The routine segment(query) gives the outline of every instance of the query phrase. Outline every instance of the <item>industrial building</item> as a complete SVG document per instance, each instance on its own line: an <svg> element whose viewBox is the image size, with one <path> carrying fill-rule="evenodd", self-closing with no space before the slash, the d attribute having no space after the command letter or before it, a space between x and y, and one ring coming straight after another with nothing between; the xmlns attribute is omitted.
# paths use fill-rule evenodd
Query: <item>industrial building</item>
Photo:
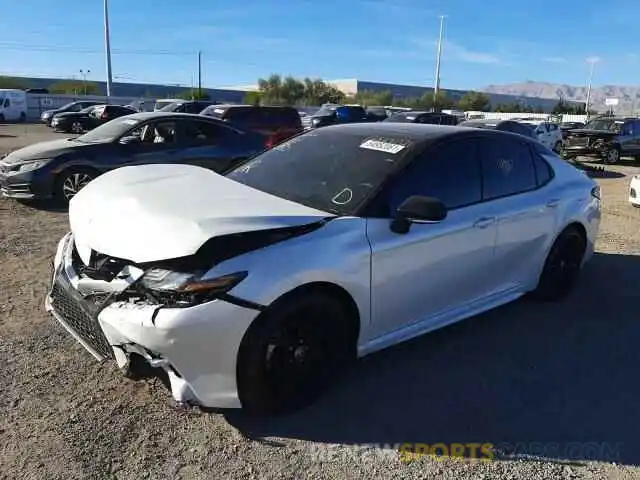
<svg viewBox="0 0 640 480"><path fill-rule="evenodd" d="M347 95L354 95L359 92L368 91L380 92L388 91L398 98L404 98L419 97L434 90L430 87L405 85L367 81L356 79L340 79L327 81ZM115 82L112 86L112 96L123 97L156 98L174 98L189 88L182 85L164 85L137 83ZM526 106L548 110L552 109L557 103L557 99L527 97L510 95L487 93L492 105L512 103L516 102ZM255 85L218 88L202 88L214 100L227 103L242 103L247 92L258 89ZM18 78L31 88L47 88L58 81L65 81L65 79L49 78L26 78ZM443 89L452 99L456 100L464 95L467 91ZM90 82L98 87L101 95L106 95L106 82L90 80Z"/></svg>

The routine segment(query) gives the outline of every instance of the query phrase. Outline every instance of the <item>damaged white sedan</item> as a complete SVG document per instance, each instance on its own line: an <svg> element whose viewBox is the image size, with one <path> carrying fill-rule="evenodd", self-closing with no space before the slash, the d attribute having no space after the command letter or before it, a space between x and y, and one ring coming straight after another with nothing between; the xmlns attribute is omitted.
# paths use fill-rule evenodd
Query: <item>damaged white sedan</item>
<svg viewBox="0 0 640 480"><path fill-rule="evenodd" d="M599 189L594 182L535 141L505 132L411 124L380 123L333 126L306 133L262 154L224 176L190 165L151 165L120 168L95 179L72 199L69 211L71 232L60 241L54 260L52 285L45 307L97 360L114 360L130 378L163 377L177 401L207 407L240 407L263 413L294 410L311 402L356 358L509 302L531 291L546 299L557 299L569 292L584 262L592 255L600 217Z"/></svg>

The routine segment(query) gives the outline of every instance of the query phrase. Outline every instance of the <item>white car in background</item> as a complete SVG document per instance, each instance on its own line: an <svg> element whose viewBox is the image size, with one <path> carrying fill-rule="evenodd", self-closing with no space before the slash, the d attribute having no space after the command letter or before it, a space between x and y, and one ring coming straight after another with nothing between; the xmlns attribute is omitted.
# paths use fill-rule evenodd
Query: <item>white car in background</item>
<svg viewBox="0 0 640 480"><path fill-rule="evenodd" d="M166 380L176 401L210 407L242 407L257 413L291 411L314 401L355 359L513 301L531 291L540 300L559 300L569 293L583 265L592 255L600 221L600 190L594 181L534 140L502 131L406 123L378 122L329 126L292 138L223 175L195 166L173 164L123 167L94 179L71 200L69 214L71 232L60 241L53 263L52 285L45 308L98 360L112 359L133 378L157 375Z"/></svg>
<svg viewBox="0 0 640 480"><path fill-rule="evenodd" d="M640 175L634 175L631 180L630 184L629 195L629 201L635 208L640 208Z"/></svg>
<svg viewBox="0 0 640 480"><path fill-rule="evenodd" d="M524 123L532 126L537 137L538 141L558 154L561 151L563 139L562 132L558 125L552 122L536 120L517 120L521 123Z"/></svg>

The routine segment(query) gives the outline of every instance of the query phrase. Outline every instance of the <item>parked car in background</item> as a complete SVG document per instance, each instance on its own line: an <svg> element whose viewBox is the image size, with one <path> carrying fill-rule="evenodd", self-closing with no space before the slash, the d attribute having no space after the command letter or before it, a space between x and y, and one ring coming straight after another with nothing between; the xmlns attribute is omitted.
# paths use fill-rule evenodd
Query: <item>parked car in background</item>
<svg viewBox="0 0 640 480"><path fill-rule="evenodd" d="M574 158L580 156L590 156L602 159L605 164L616 164L622 156L640 157L640 119L633 117L598 117L591 120L582 128L569 130L564 142L562 153L565 158Z"/></svg>
<svg viewBox="0 0 640 480"><path fill-rule="evenodd" d="M239 408L262 415L292 411L312 403L359 358L516 300L528 293L542 301L558 301L569 295L585 263L592 257L600 220L600 193L595 182L536 141L503 132L424 125L378 122L325 127L299 136L248 161L223 176L186 165L153 165L118 169L93 181L71 201L69 212L71 232L59 241L45 307L97 360L113 360L129 377L163 377L177 401L206 407ZM53 348L67 348L63 341Z"/></svg>
<svg viewBox="0 0 640 480"><path fill-rule="evenodd" d="M392 115L385 120L385 122L416 123L430 124L447 125L456 125L460 122L457 116L442 113L421 111L411 111L409 112L399 112Z"/></svg>
<svg viewBox="0 0 640 480"><path fill-rule="evenodd" d="M157 99L154 104L153 111L158 111L167 106L173 103L183 101L180 99Z"/></svg>
<svg viewBox="0 0 640 480"><path fill-rule="evenodd" d="M0 122L13 121L25 122L27 118L27 112L28 108L27 101L27 96L25 91L17 89L0 89Z"/></svg>
<svg viewBox="0 0 640 480"><path fill-rule="evenodd" d="M584 128L585 124L584 122L563 122L559 124L559 127L561 131L563 139L565 139L570 131L575 129Z"/></svg>
<svg viewBox="0 0 640 480"><path fill-rule="evenodd" d="M240 105L211 105L203 110L200 114L222 120L243 130L257 132L265 136L269 147L273 146L303 131L301 116L295 108L286 106L262 106Z"/></svg>
<svg viewBox="0 0 640 480"><path fill-rule="evenodd" d="M71 112L56 114L51 121L51 127L55 130L70 133L74 133L79 134L97 127L111 120L127 115L138 113L134 110L125 106L113 105L96 105L83 110L79 112Z"/></svg>
<svg viewBox="0 0 640 480"><path fill-rule="evenodd" d="M7 197L22 199L55 199L64 205L90 181L106 171L128 165L139 165L153 163L183 163L201 166L219 172L227 170L243 160L265 149L265 140L263 136L250 132L245 132L219 120L198 115L162 112L147 112L130 115L114 119L77 138L68 138L34 144L15 151L0 160L0 192Z"/></svg>
<svg viewBox="0 0 640 480"><path fill-rule="evenodd" d="M488 119L482 119L468 120L457 124L462 127L466 127L490 129L520 134L526 137L537 140L537 136L534 132L532 126L510 120Z"/></svg>
<svg viewBox="0 0 640 480"><path fill-rule="evenodd" d="M380 121L384 121L389 115L385 107L379 106L372 106L370 107L366 107L365 111L369 121L374 121L372 122Z"/></svg>
<svg viewBox="0 0 640 480"><path fill-rule="evenodd" d="M163 107L159 111L167 112L186 113L197 114L201 113L204 109L212 105L216 105L216 102L210 101L194 101L180 100L182 101L177 101Z"/></svg>
<svg viewBox="0 0 640 480"><path fill-rule="evenodd" d="M103 102L87 100L71 102L59 108L44 111L41 115L41 121L51 127L51 121L54 115L61 113L72 112L78 112L88 107L101 104Z"/></svg>
<svg viewBox="0 0 640 480"><path fill-rule="evenodd" d="M303 119L303 124L304 128L309 129L324 127L330 125L349 123L354 123L378 121L377 119L373 120L368 116L366 111L362 106L354 105L325 105L313 114L308 116Z"/></svg>
<svg viewBox="0 0 640 480"><path fill-rule="evenodd" d="M560 152L562 148L563 136L558 124L546 121L542 121L533 119L535 120L517 120L521 123L531 125L535 134L540 142L544 145L556 152Z"/></svg>
<svg viewBox="0 0 640 480"><path fill-rule="evenodd" d="M444 109L440 112L450 115L455 116L458 118L459 122L465 121L466 119L466 115L464 111L452 109Z"/></svg>

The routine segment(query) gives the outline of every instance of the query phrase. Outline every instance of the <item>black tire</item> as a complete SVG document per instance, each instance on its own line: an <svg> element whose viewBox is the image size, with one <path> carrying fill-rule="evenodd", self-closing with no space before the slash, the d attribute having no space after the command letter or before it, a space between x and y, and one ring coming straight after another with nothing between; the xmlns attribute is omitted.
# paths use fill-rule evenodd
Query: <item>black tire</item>
<svg viewBox="0 0 640 480"><path fill-rule="evenodd" d="M564 299L571 291L577 280L582 264L586 247L586 240L583 234L578 228L569 226L557 238L551 248L544 265L537 287L532 293L535 298L542 301L558 301Z"/></svg>
<svg viewBox="0 0 640 480"><path fill-rule="evenodd" d="M71 121L70 125L68 127L68 131L75 134L82 134L85 130L83 125L82 122L75 120L77 121Z"/></svg>
<svg viewBox="0 0 640 480"><path fill-rule="evenodd" d="M621 156L619 147L615 146L611 146L606 149L603 153L603 162L606 164L615 164L619 162Z"/></svg>
<svg viewBox="0 0 640 480"><path fill-rule="evenodd" d="M556 154L561 155L563 151L563 142L561 141L557 141L552 149Z"/></svg>
<svg viewBox="0 0 640 480"><path fill-rule="evenodd" d="M98 176L97 172L88 168L74 167L61 172L56 179L54 187L54 199L59 205L66 206L76 193L92 180Z"/></svg>
<svg viewBox="0 0 640 480"><path fill-rule="evenodd" d="M332 296L320 291L308 291L277 302L254 321L243 338L238 356L237 377L239 395L242 406L248 413L262 415L290 413L311 404L327 390L335 379L344 373L357 356L357 340L352 332L348 309Z"/></svg>

